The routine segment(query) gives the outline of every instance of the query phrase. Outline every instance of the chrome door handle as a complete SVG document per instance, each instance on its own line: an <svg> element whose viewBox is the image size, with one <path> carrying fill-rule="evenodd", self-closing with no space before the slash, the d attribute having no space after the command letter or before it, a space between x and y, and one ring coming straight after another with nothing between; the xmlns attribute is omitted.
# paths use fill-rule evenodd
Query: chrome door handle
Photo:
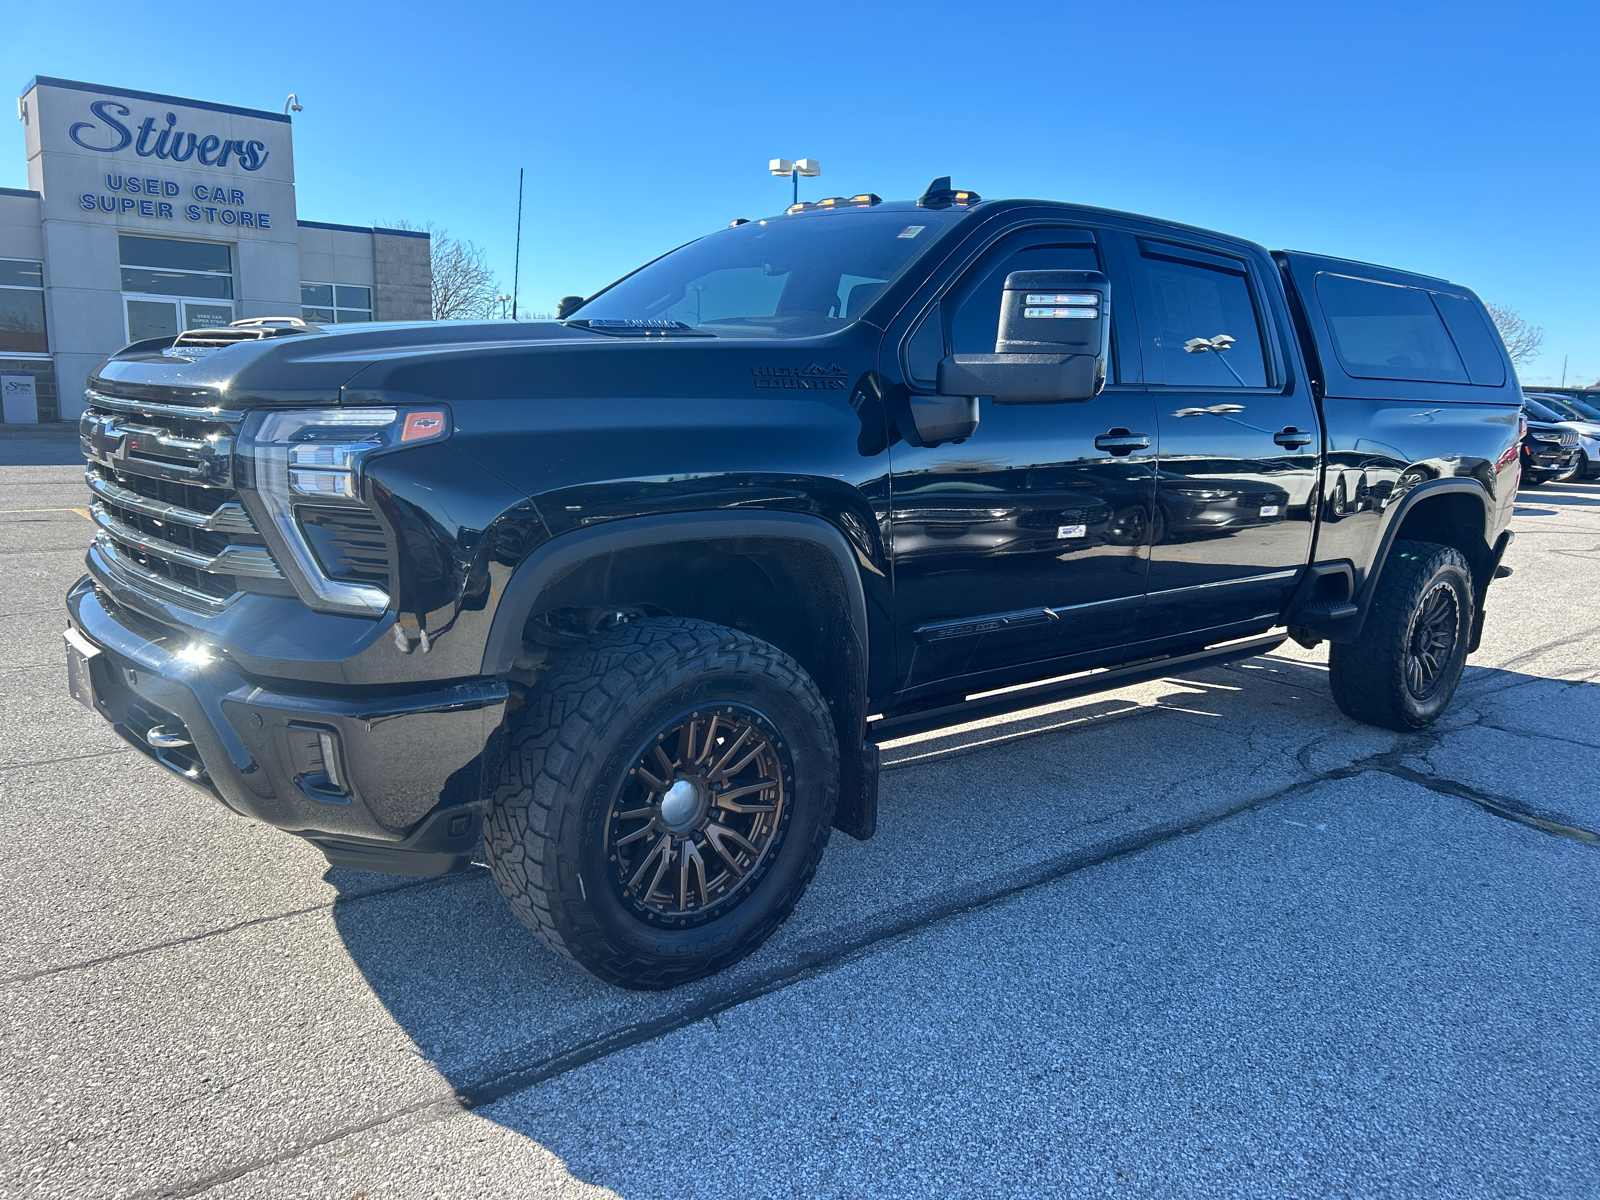
<svg viewBox="0 0 1600 1200"><path fill-rule="evenodd" d="M1310 443L1313 437L1311 433L1302 432L1293 427L1288 427L1273 435L1273 440L1280 446L1293 449Z"/></svg>
<svg viewBox="0 0 1600 1200"><path fill-rule="evenodd" d="M1117 455L1126 455L1135 450L1147 449L1151 443L1148 435L1133 433L1125 429L1118 428L1096 437L1094 443L1096 448Z"/></svg>

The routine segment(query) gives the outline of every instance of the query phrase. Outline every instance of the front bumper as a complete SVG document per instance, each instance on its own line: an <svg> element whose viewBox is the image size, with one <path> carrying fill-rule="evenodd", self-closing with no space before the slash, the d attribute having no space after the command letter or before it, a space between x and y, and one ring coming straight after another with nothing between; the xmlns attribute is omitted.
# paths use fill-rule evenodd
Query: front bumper
<svg viewBox="0 0 1600 1200"><path fill-rule="evenodd" d="M100 652L88 660L95 707L121 737L160 766L201 787L234 811L309 839L336 865L411 875L438 875L466 869L479 836L485 799L498 778L501 732L509 692L503 680L479 679L416 690L317 687L313 690L280 690L280 684L247 678L228 659L189 654L177 635L107 601L87 575L68 592L70 626ZM157 741L189 744L153 746L149 734L159 727Z"/></svg>
<svg viewBox="0 0 1600 1200"><path fill-rule="evenodd" d="M1542 443L1536 447L1531 447L1525 457L1525 469L1544 475L1555 475L1570 469L1575 463L1579 450L1579 446L1559 446Z"/></svg>

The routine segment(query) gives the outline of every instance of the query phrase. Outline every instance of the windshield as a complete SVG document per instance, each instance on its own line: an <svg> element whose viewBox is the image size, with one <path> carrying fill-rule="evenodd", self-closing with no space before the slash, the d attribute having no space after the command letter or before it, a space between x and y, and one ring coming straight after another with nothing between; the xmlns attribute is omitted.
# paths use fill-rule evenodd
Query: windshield
<svg viewBox="0 0 1600 1200"><path fill-rule="evenodd" d="M1540 403L1559 412L1568 419L1583 421L1594 421L1600 418L1600 410L1584 402L1568 396L1549 395L1541 394L1538 398Z"/></svg>
<svg viewBox="0 0 1600 1200"><path fill-rule="evenodd" d="M1529 416L1538 421L1553 423L1559 423L1567 418L1554 411L1541 402L1530 397L1525 397L1524 406Z"/></svg>
<svg viewBox="0 0 1600 1200"><path fill-rule="evenodd" d="M718 336L805 337L836 331L857 318L867 305L932 245L945 230L965 216L963 211L893 210L849 210L779 217L722 230L675 250L614 285L571 315L574 320L664 320Z"/></svg>

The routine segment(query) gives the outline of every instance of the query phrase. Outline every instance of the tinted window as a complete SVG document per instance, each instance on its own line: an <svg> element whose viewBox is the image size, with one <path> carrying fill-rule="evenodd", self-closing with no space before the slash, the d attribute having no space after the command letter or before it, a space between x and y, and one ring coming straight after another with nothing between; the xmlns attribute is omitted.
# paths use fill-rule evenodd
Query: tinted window
<svg viewBox="0 0 1600 1200"><path fill-rule="evenodd" d="M231 276L123 267L121 271L123 292L219 298L231 298L233 294Z"/></svg>
<svg viewBox="0 0 1600 1200"><path fill-rule="evenodd" d="M1566 419L1562 414L1537 400L1530 397L1524 397L1524 407L1530 418L1540 421L1552 423L1558 423Z"/></svg>
<svg viewBox="0 0 1600 1200"><path fill-rule="evenodd" d="M950 352L958 354L995 354L1001 298L1006 277L1013 271L1058 270L1101 270L1095 246L1054 241L1009 249L998 247L976 265L956 296L950 322Z"/></svg>
<svg viewBox="0 0 1600 1200"><path fill-rule="evenodd" d="M348 308L371 309L371 293L369 288L363 286L337 285L337 305L342 308Z"/></svg>
<svg viewBox="0 0 1600 1200"><path fill-rule="evenodd" d="M301 304L311 306L333 307L333 286L329 284L303 283L301 285Z"/></svg>
<svg viewBox="0 0 1600 1200"><path fill-rule="evenodd" d="M1258 317L1242 263L1209 254L1184 257L1184 251L1141 241L1141 260L1152 296L1154 332L1147 331L1155 356L1164 369L1166 385L1213 387L1266 387L1268 382ZM1234 339L1224 351L1185 349L1198 339L1213 340L1221 334Z"/></svg>
<svg viewBox="0 0 1600 1200"><path fill-rule="evenodd" d="M1541 405L1559 414L1563 420L1585 419L1564 397L1548 394L1540 393L1536 395L1525 395L1525 403L1536 400Z"/></svg>
<svg viewBox="0 0 1600 1200"><path fill-rule="evenodd" d="M128 334L130 343L158 337L172 337L179 333L175 303L129 300L127 304Z"/></svg>
<svg viewBox="0 0 1600 1200"><path fill-rule="evenodd" d="M0 259L0 286L42 288L42 264L35 261Z"/></svg>
<svg viewBox="0 0 1600 1200"><path fill-rule="evenodd" d="M43 291L6 288L0 290L0 351L43 353L48 349L46 336Z"/></svg>
<svg viewBox="0 0 1600 1200"><path fill-rule="evenodd" d="M1356 377L1467 384L1468 375L1428 291L1321 272L1316 279L1317 297L1331 328L1337 356L1347 373Z"/></svg>
<svg viewBox="0 0 1600 1200"><path fill-rule="evenodd" d="M1570 407L1576 411L1582 419L1590 421L1600 420L1600 409L1585 401L1569 397L1567 401Z"/></svg>
<svg viewBox="0 0 1600 1200"><path fill-rule="evenodd" d="M1467 370L1471 382L1476 385L1501 386L1505 381L1505 369L1500 338L1477 302L1469 298L1441 293L1432 293L1432 300L1444 321Z"/></svg>
<svg viewBox="0 0 1600 1200"><path fill-rule="evenodd" d="M194 242L126 235L119 235L119 246L122 265L168 268L178 270L223 273L232 273L230 246L218 243Z"/></svg>

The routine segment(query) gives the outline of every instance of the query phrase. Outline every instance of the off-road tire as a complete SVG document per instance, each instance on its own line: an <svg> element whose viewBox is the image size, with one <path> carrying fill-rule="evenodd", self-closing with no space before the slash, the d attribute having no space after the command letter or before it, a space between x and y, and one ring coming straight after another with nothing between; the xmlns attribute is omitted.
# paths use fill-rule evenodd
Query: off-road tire
<svg viewBox="0 0 1600 1200"><path fill-rule="evenodd" d="M1432 723L1448 707L1464 668L1475 612L1470 566L1457 549L1434 543L1402 541L1395 544L1381 574L1359 640L1330 645L1329 676L1334 699L1345 715L1364 723L1405 732L1421 729ZM1423 608L1441 585L1453 592L1455 605L1453 641L1433 684L1420 697L1407 679L1406 662Z"/></svg>
<svg viewBox="0 0 1600 1200"><path fill-rule="evenodd" d="M608 982L640 990L663 990L717 972L753 951L786 919L810 882L829 839L838 788L838 749L828 707L814 683L793 658L744 632L697 620L654 617L618 626L563 654L514 715L501 780L486 817L483 842L494 881L514 912L545 944ZM639 752L665 721L722 703L742 705L766 717L794 768L787 823L763 874L730 912L682 930L650 926L615 893L607 869L609 813Z"/></svg>

